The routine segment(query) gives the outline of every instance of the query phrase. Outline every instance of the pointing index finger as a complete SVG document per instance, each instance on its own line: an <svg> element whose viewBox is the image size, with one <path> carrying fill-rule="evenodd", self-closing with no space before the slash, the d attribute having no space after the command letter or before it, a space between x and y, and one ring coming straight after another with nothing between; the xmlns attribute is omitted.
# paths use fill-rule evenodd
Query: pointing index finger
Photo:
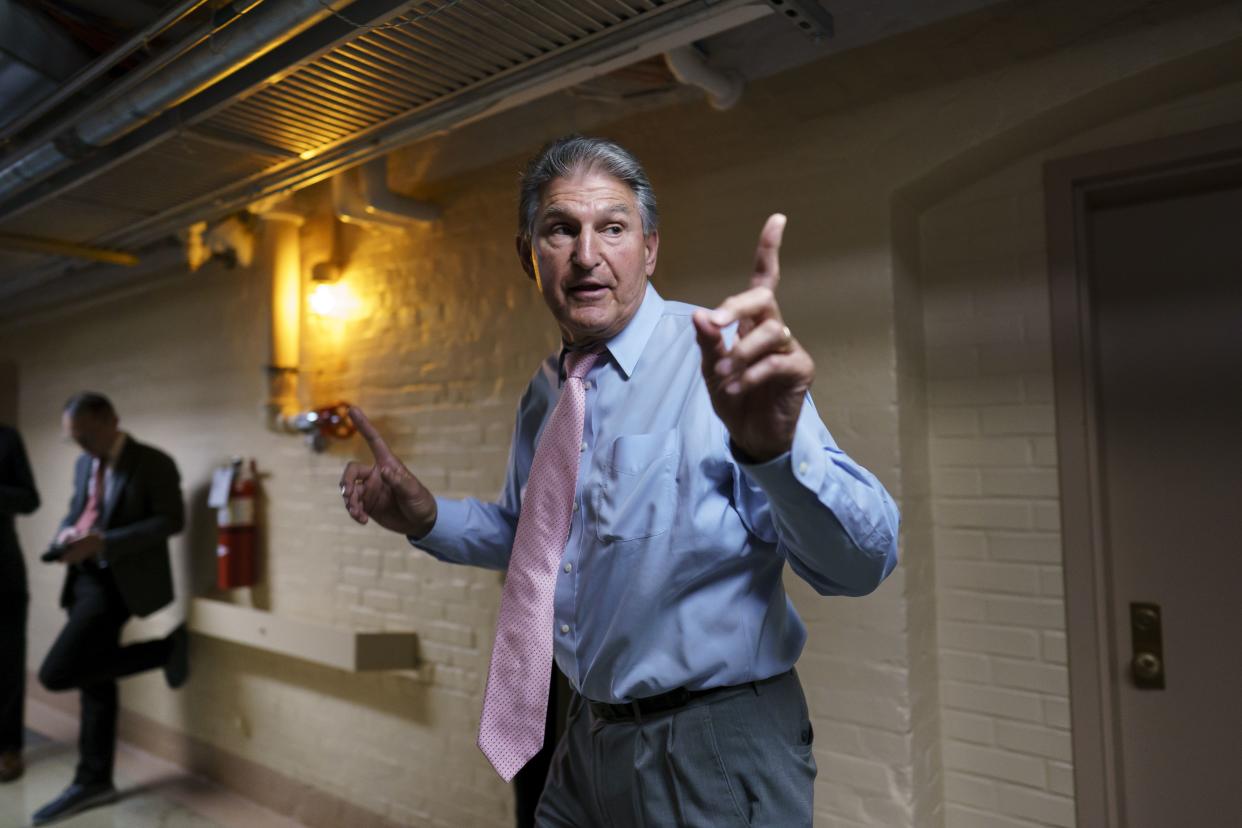
<svg viewBox="0 0 1242 828"><path fill-rule="evenodd" d="M394 457L391 451L382 437L362 411L357 406L350 406L349 415L359 434L361 434L368 444L378 465Z"/></svg>
<svg viewBox="0 0 1242 828"><path fill-rule="evenodd" d="M779 268L779 251L787 219L784 214L777 213L769 216L761 232L756 252L755 263L750 283L751 287L766 287L775 292L780 279Z"/></svg>

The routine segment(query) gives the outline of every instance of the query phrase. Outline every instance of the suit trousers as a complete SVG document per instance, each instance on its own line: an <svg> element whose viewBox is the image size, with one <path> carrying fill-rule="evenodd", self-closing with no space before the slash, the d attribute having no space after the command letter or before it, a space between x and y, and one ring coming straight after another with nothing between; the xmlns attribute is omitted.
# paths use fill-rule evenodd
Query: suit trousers
<svg viewBox="0 0 1242 828"><path fill-rule="evenodd" d="M40 669L39 680L52 692L80 688L81 717L79 736L79 761L74 780L80 784L111 783L114 760L118 703L117 679L162 666L170 655L171 645L167 638L120 646L121 629L131 616L109 570L86 566L74 575L67 622L50 649Z"/></svg>
<svg viewBox="0 0 1242 828"><path fill-rule="evenodd" d="M26 671L26 636L29 595L24 591L0 590L0 752L21 751L24 744L24 706Z"/></svg>
<svg viewBox="0 0 1242 828"><path fill-rule="evenodd" d="M548 704L546 715L544 744L539 751L514 777L513 784L515 799L515 828L534 828L536 810L544 789L552 758L560 737L564 732L567 705L572 692L565 677L553 662L551 673Z"/></svg>
<svg viewBox="0 0 1242 828"><path fill-rule="evenodd" d="M536 817L537 825L558 828L639 828L753 826L796 828L812 825L815 761L812 752L813 733L802 688L794 670L767 680L740 685L693 698L678 709L621 720L599 718L577 692L570 702L566 733L558 745Z"/></svg>

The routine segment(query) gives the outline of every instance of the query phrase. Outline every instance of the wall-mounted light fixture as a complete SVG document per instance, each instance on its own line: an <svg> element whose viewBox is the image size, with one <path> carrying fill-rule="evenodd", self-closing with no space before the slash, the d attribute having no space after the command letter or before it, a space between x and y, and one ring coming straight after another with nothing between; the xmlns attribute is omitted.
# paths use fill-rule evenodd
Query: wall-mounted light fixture
<svg viewBox="0 0 1242 828"><path fill-rule="evenodd" d="M344 347L351 323L367 316L368 303L354 293L345 272L349 259L340 231L344 222L402 228L413 222L431 222L440 214L437 207L399 195L388 189L386 160L378 158L352 174L335 176L332 185L333 206L331 236L316 238L317 233L303 232L305 206L296 199L276 195L252 204L248 210L260 218L259 255L264 268L272 273L272 288L270 360L266 366L270 388L263 414L269 430L280 433L302 433L313 450L322 451L330 438L345 439L355 432L348 415L348 403L342 402L320 408L300 410L299 384L303 307L310 313L306 333L320 351L332 351L334 345ZM303 242L324 259L313 266L307 292L303 294ZM202 227L189 234L190 246L205 258L206 241Z"/></svg>
<svg viewBox="0 0 1242 828"><path fill-rule="evenodd" d="M341 319L349 318L357 310L358 302L347 283L342 281L342 267L332 262L322 262L315 265L312 270L311 288L307 298L307 303L311 313L319 317Z"/></svg>
<svg viewBox="0 0 1242 828"><path fill-rule="evenodd" d="M304 218L286 202L275 202L254 208L263 223L260 254L263 263L272 273L271 359L266 367L270 384L269 397L264 409L268 429L280 433L299 433L304 435L308 446L317 452L325 449L330 438L347 438L355 432L348 415L348 403L342 402L319 408L299 411L299 381L302 279L300 230ZM350 311L350 298L330 289L329 294L318 297L313 292L308 300L313 312L331 316L343 310ZM339 266L326 262L314 267L312 280L317 288L342 289Z"/></svg>

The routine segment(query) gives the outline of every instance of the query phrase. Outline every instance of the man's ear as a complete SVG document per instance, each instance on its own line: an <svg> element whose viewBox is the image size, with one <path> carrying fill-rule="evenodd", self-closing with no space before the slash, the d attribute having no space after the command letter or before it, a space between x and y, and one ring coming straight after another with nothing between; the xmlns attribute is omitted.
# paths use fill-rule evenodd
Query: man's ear
<svg viewBox="0 0 1242 828"><path fill-rule="evenodd" d="M651 278L655 270L658 256L659 238L658 231L653 231L646 235L644 240L645 250L645 273L648 278Z"/></svg>
<svg viewBox="0 0 1242 828"><path fill-rule="evenodd" d="M532 255L532 248L529 240L525 239L521 234L517 234L515 238L516 251L521 265L523 269L531 280L534 281L536 277Z"/></svg>

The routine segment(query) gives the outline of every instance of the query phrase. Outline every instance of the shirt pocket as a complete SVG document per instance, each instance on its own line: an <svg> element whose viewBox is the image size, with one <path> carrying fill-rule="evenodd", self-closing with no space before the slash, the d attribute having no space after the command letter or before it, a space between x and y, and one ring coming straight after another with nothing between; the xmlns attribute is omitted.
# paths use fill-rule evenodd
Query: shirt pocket
<svg viewBox="0 0 1242 828"><path fill-rule="evenodd" d="M604 542L616 542L653 537L665 533L671 528L676 511L676 471L681 439L676 429L668 431L650 434L626 435L616 438L606 452L600 465L600 481L594 493L597 538Z"/></svg>

